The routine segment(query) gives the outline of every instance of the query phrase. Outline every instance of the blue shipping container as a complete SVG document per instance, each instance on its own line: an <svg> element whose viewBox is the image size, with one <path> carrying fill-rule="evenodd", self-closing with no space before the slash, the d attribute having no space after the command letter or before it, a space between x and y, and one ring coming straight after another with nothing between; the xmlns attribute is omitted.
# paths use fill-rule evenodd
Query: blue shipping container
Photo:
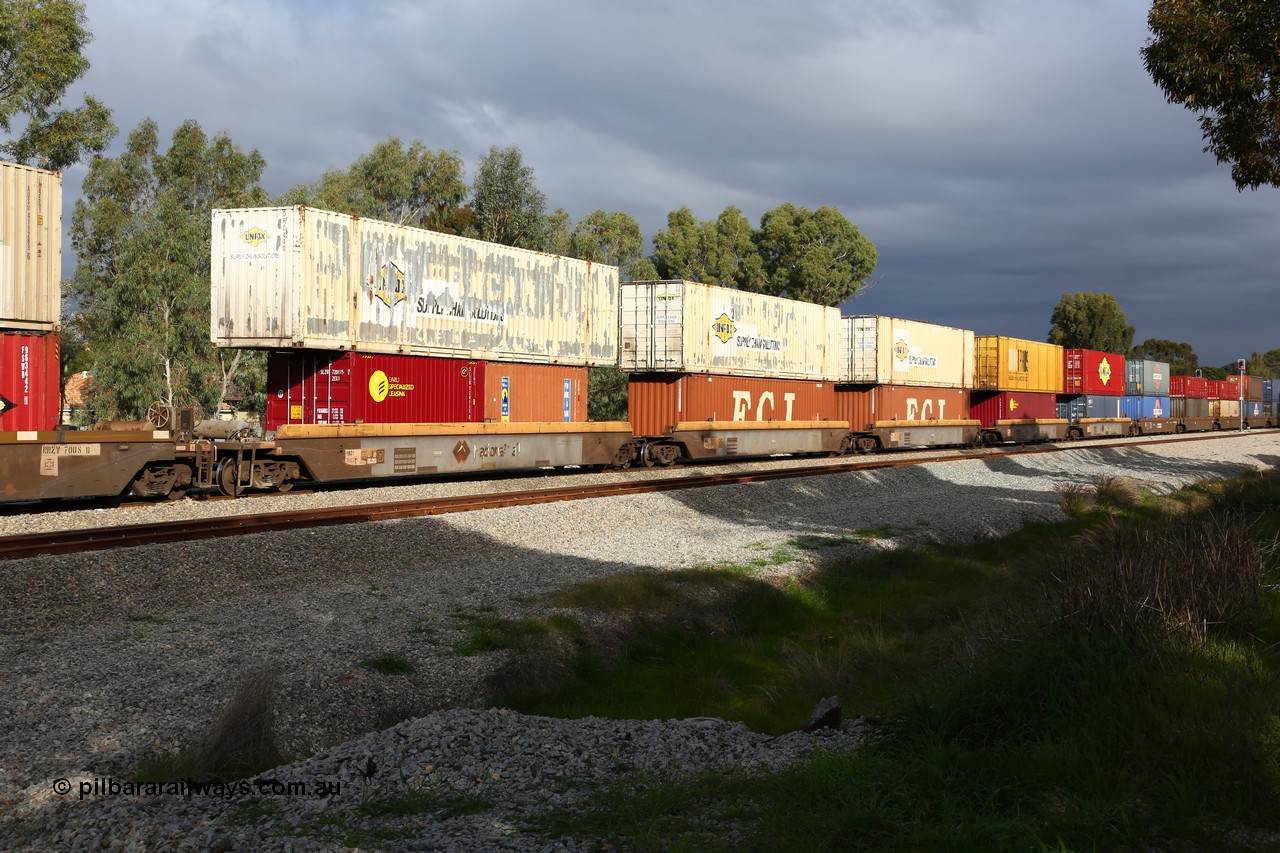
<svg viewBox="0 0 1280 853"><path fill-rule="evenodd" d="M1145 419L1162 419L1170 417L1170 405L1168 397L1143 396L1125 396L1122 400L1122 408L1123 416L1136 420Z"/></svg>

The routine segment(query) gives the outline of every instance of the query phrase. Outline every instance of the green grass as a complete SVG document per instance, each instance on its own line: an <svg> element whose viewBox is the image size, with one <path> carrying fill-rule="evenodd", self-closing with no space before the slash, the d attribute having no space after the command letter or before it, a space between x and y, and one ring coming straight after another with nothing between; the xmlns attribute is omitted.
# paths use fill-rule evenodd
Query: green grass
<svg viewBox="0 0 1280 853"><path fill-rule="evenodd" d="M412 673L416 671L415 665L402 655L392 652L384 652L377 655L361 660L360 665L368 669L387 675L403 675Z"/></svg>
<svg viewBox="0 0 1280 853"><path fill-rule="evenodd" d="M1280 850L1280 597L1271 553L1253 604L1245 598L1231 621L1190 630L1175 619L1137 618L1153 605L1138 591L1100 588L1108 619L1087 623L1061 611L1055 555L1083 555L1105 525L1147 525L1161 537L1180 526L1204 525L1208 506L1248 508L1254 517L1248 535L1266 543L1280 533L1280 485L1254 477L1235 484L1200 484L1187 494L1155 499L1106 482L1107 497L1062 523L1033 523L1011 536L954 546L910 546L819 568L780 586L752 579L745 567L722 566L668 575L646 572L565 590L541 604L607 612L627 627L559 649L568 655L539 682L500 678L494 701L532 714L653 718L717 715L771 733L795 730L823 695L839 694L846 716L869 714L881 721L874 744L854 753L829 755L779 774L690 779L630 777L595 792L590 808L541 816L536 829L641 850ZM1163 543L1137 538L1125 556L1134 561ZM547 653L535 643L516 653L507 673L527 665L522 655ZM1196 571L1195 558L1164 563L1166 573ZM1122 630L1126 612L1142 630ZM742 837L726 841L725 827L741 829ZM1159 521L1169 513L1183 513L1173 526Z"/></svg>

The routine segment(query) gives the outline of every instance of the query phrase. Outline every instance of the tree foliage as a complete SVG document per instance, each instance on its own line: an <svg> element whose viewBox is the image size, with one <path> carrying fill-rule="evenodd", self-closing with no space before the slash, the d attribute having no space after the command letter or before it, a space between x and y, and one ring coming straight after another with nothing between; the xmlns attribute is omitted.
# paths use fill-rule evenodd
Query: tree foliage
<svg viewBox="0 0 1280 853"><path fill-rule="evenodd" d="M813 211L787 203L765 213L755 237L767 279L763 292L828 306L836 306L857 294L866 284L877 263L877 248L845 217L834 207L824 206Z"/></svg>
<svg viewBox="0 0 1280 853"><path fill-rule="evenodd" d="M1202 115L1200 121L1206 147L1221 162L1230 163L1233 180L1238 190L1258 188L1261 184L1280 185L1280 47L1276 41L1280 28L1280 5L1273 0L1154 0L1147 19L1153 35L1142 50L1145 67L1170 101Z"/></svg>
<svg viewBox="0 0 1280 853"><path fill-rule="evenodd" d="M1170 365L1171 374L1192 376L1199 367L1198 358L1190 344L1163 339L1148 339L1132 349L1130 357L1166 362Z"/></svg>
<svg viewBox="0 0 1280 853"><path fill-rule="evenodd" d="M1093 293L1064 293L1052 314L1048 342L1066 347L1088 349L1121 354L1128 353L1132 346L1135 328L1128 324L1126 316L1114 295Z"/></svg>
<svg viewBox="0 0 1280 853"><path fill-rule="evenodd" d="M282 204L303 204L445 233L459 233L466 228L469 218L461 209L467 195L462 158L456 151L433 151L416 139L406 148L400 138L390 137L377 145L345 170L328 170L317 182L293 187L280 198Z"/></svg>
<svg viewBox="0 0 1280 853"><path fill-rule="evenodd" d="M528 249L543 250L546 244L546 197L536 186L532 168L526 165L519 147L500 148L493 146L479 160L471 193L471 208L474 218L472 229L476 237L491 242Z"/></svg>
<svg viewBox="0 0 1280 853"><path fill-rule="evenodd" d="M86 73L90 64L83 53L92 36L87 28L83 4L77 0L0 0L0 132L11 136L14 116L23 115L29 119L24 131L0 145L0 153L17 162L60 171L85 156L103 151L117 133L109 110L89 95L80 107L70 109L59 106L66 90Z"/></svg>
<svg viewBox="0 0 1280 853"><path fill-rule="evenodd" d="M153 401L174 405L197 403L214 409L237 379L247 384L245 370L261 369L247 353L215 351L210 341L210 208L263 205L269 200L259 184L265 162L257 151L244 153L223 133L210 140L195 121L186 121L174 132L168 152L160 151L157 125L148 118L130 134L125 151L117 158L96 157L91 163L72 216L71 241L81 260L67 291L80 301L87 346L96 368L91 404L102 418L139 419Z"/></svg>
<svg viewBox="0 0 1280 853"><path fill-rule="evenodd" d="M668 213L666 229L659 230L653 240L655 249L652 259L658 278L687 280L754 291L765 290L766 280L763 263L754 241L754 230L739 208L729 205L715 220L700 222L687 206Z"/></svg>

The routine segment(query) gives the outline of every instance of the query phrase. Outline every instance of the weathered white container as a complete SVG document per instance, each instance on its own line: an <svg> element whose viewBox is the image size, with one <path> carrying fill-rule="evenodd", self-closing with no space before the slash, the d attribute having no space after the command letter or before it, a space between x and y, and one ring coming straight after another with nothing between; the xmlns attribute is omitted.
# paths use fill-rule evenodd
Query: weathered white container
<svg viewBox="0 0 1280 853"><path fill-rule="evenodd" d="M841 343L843 356L842 363L848 373L838 381L859 384L898 385L955 388L973 388L975 332L912 320L867 315L843 318Z"/></svg>
<svg viewBox="0 0 1280 853"><path fill-rule="evenodd" d="M62 213L62 178L60 173L5 162L0 164L0 330L43 332L55 331L60 324Z"/></svg>
<svg viewBox="0 0 1280 853"><path fill-rule="evenodd" d="M735 289L680 280L621 283L621 367L624 371L698 373L834 381L840 376L840 309Z"/></svg>
<svg viewBox="0 0 1280 853"><path fill-rule="evenodd" d="M618 270L614 267L301 206L218 210L212 212L211 339L216 346L245 348L346 350L586 366L617 361Z"/></svg>

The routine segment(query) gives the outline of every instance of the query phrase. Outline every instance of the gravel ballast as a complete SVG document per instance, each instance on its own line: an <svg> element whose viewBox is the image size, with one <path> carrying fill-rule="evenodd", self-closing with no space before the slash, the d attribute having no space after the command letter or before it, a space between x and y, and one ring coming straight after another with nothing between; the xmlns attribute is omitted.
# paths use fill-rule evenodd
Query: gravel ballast
<svg viewBox="0 0 1280 853"><path fill-rule="evenodd" d="M550 720L484 707L485 683L503 657L498 653L461 657L451 651L471 614L521 615L529 598L573 583L642 568L661 571L723 561L746 562L799 537L829 537L874 528L912 529L911 537L955 542L1010 532L1029 520L1061 518L1055 486L1109 475L1128 477L1157 492L1275 465L1276 432L1204 440L958 461L911 467L266 534L0 563L0 849L338 850L357 845L410 850L599 850L599 842L549 841L523 830L521 819L551 805L573 808L583 783L608 780L639 769L668 776L712 769L773 768L813 749L853 747L863 734L855 723L834 732L769 738L732 723L708 719L678 721ZM127 791L122 787L144 758L176 753L196 743L220 715L239 680L264 665L276 671L277 730L286 754L311 756L265 775L248 790ZM133 513L204 513L271 500L0 517L0 535L54 525L127 524ZM452 490L495 491L499 482L399 487L393 491L283 496L282 508L428 496ZM396 817L369 806L409 795L467 799L470 807ZM384 654L411 662L413 672L393 676L363 664ZM793 563L760 571L793 574L808 565ZM887 543L843 545L849 553Z"/></svg>

